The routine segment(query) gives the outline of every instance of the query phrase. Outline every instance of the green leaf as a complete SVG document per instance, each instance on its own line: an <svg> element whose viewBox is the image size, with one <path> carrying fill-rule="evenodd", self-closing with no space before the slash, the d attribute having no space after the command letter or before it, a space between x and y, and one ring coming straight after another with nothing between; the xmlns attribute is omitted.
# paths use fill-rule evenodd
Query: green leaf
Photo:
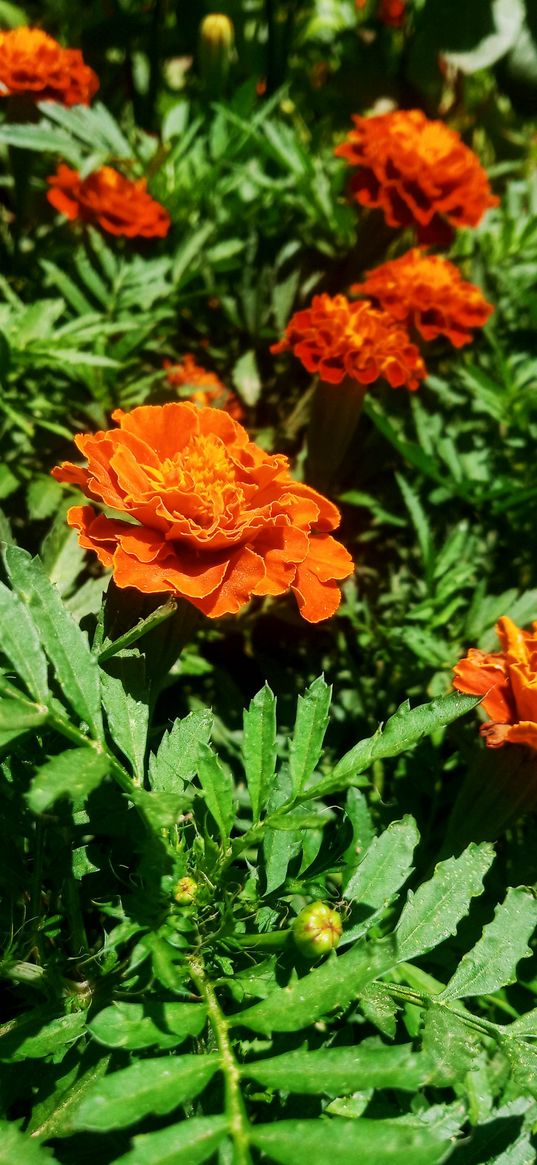
<svg viewBox="0 0 537 1165"><path fill-rule="evenodd" d="M148 1115L165 1115L201 1092L220 1066L220 1057L216 1054L205 1054L140 1060L123 1069L106 1076L88 1091L80 1105L72 1116L72 1128L79 1130L107 1131L137 1123Z"/></svg>
<svg viewBox="0 0 537 1165"><path fill-rule="evenodd" d="M451 1084L458 1080L463 1080L467 1073L472 1070L481 1051L481 1044L474 1031L464 1021L464 1017L436 1003L430 1003L426 1010L422 1036L422 1049L435 1065L435 1084L444 1085Z"/></svg>
<svg viewBox="0 0 537 1165"><path fill-rule="evenodd" d="M17 595L0 582L0 648L24 682L30 694L40 703L46 704L49 696L47 673L47 661L42 649L36 629L28 609Z"/></svg>
<svg viewBox="0 0 537 1165"><path fill-rule="evenodd" d="M145 658L136 649L120 651L101 668L101 683L102 701L113 741L132 765L135 777L141 782L144 775L144 766L149 720L149 693L145 670Z"/></svg>
<svg viewBox="0 0 537 1165"><path fill-rule="evenodd" d="M0 1038L0 1060L25 1062L30 1059L41 1059L59 1051L82 1035L85 1029L86 1015L81 1011L68 1014L54 1014L54 1010L47 1005L28 1011L10 1024L5 1025L4 1032Z"/></svg>
<svg viewBox="0 0 537 1165"><path fill-rule="evenodd" d="M378 1043L374 1048L366 1046L329 1048L316 1051L301 1050L288 1052L283 1055L242 1065L241 1074L251 1077L267 1087L308 1095L323 1093L331 1097L346 1095L363 1088L392 1088L415 1091L430 1080L432 1073L432 1063L427 1056L414 1053L410 1044L391 1047Z"/></svg>
<svg viewBox="0 0 537 1165"><path fill-rule="evenodd" d="M433 1127L408 1125L402 1121L376 1119L345 1120L337 1117L323 1120L287 1120L252 1127L251 1136L252 1143L281 1165L310 1165L327 1161L334 1165L355 1165L362 1160L375 1165L401 1165L405 1160L413 1165L434 1165L442 1160L448 1146L445 1137Z"/></svg>
<svg viewBox="0 0 537 1165"><path fill-rule="evenodd" d="M516 971L519 960L530 956L532 952L527 944L537 924L537 900L523 888L508 888L504 902L497 907L493 921L484 928L481 938L471 951L464 955L455 973L440 996L441 1000L456 999L471 995L490 994L516 981Z"/></svg>
<svg viewBox="0 0 537 1165"><path fill-rule="evenodd" d="M247 405L254 406L257 402L261 393L262 385L257 365L255 353L252 349L244 353L236 362L232 371L232 380L242 399Z"/></svg>
<svg viewBox="0 0 537 1165"><path fill-rule="evenodd" d="M115 1165L199 1165L213 1155L229 1131L229 1120L221 1115L210 1117L192 1117L178 1124L160 1130L156 1132L140 1135L133 1138L131 1151L115 1161Z"/></svg>
<svg viewBox="0 0 537 1165"><path fill-rule="evenodd" d="M396 473L395 476L413 523L422 558L426 581L430 583L434 568L434 545L428 520L419 498L415 491L401 475Z"/></svg>
<svg viewBox="0 0 537 1165"><path fill-rule="evenodd" d="M196 774L198 757L200 746L209 742L212 730L213 718L209 710L202 709L190 713L183 719L175 721L170 731L164 735L156 754L150 757L149 766L150 783L153 790L173 793L182 792L185 782L190 782Z"/></svg>
<svg viewBox="0 0 537 1165"><path fill-rule="evenodd" d="M328 724L332 690L321 675L310 685L304 696L298 697L297 714L293 736L290 746L289 768L292 784L292 789L295 796L299 795L314 771L321 755L323 741Z"/></svg>
<svg viewBox="0 0 537 1165"><path fill-rule="evenodd" d="M189 1037L199 1035L206 1023L206 1007L202 1004L159 1002L149 1002L142 1003L115 1002L95 1016L87 1026L96 1040L108 1047L137 1050L155 1046L165 1049L176 1047Z"/></svg>
<svg viewBox="0 0 537 1165"><path fill-rule="evenodd" d="M410 960L432 949L455 932L460 921L468 912L472 897L480 895L483 890L483 880L494 858L493 847L487 843L479 845L473 843L458 857L450 858L438 864L431 879L421 885L415 893L410 892L395 932L399 961Z"/></svg>
<svg viewBox="0 0 537 1165"><path fill-rule="evenodd" d="M206 804L218 827L223 844L228 843L234 818L234 811L232 791L233 787L230 773L225 770L217 756L208 745L202 744L199 749L198 758L198 774Z"/></svg>
<svg viewBox="0 0 537 1165"><path fill-rule="evenodd" d="M335 1008L344 1009L352 1001L358 997L362 988L392 967L396 961L393 945L388 941L374 945L368 943L356 944L351 950L340 956L333 955L320 967L284 988L279 988L261 1002L229 1019L235 1026L245 1026L264 1034L269 1034L273 1031L296 1031L324 1016Z"/></svg>
<svg viewBox="0 0 537 1165"><path fill-rule="evenodd" d="M0 698L0 731L7 731L17 735L44 724L47 718L47 710L29 702L21 700L8 698Z"/></svg>
<svg viewBox="0 0 537 1165"><path fill-rule="evenodd" d="M0 1119L0 1165L22 1165L22 1161L27 1165L46 1165L56 1160L51 1150L41 1145L26 1133L21 1132L19 1128L12 1122Z"/></svg>
<svg viewBox="0 0 537 1165"><path fill-rule="evenodd" d="M243 722L243 759L254 823L258 821L274 782L277 756L276 745L276 700L269 686L265 684L261 690L251 701L248 709L244 711Z"/></svg>
<svg viewBox="0 0 537 1165"><path fill-rule="evenodd" d="M465 696L454 693L411 709L407 700L374 736L360 742L343 757L329 776L315 787L315 793L320 796L327 792L343 788L350 784L357 775L369 767L373 761L386 757L393 757L413 746L422 738L449 724L477 706L481 699L471 696Z"/></svg>
<svg viewBox="0 0 537 1165"><path fill-rule="evenodd" d="M28 803L35 813L44 813L59 797L66 796L75 801L86 798L101 782L109 771L109 761L105 755L90 747L81 747L67 750L53 758L39 769L27 794Z"/></svg>
<svg viewBox="0 0 537 1165"><path fill-rule="evenodd" d="M372 841L363 859L343 889L344 898L357 903L364 909L365 918L345 933L345 941L351 941L366 932L408 878L413 868L412 857L419 840L419 833L414 819L407 814L402 820L391 823L383 833Z"/></svg>
<svg viewBox="0 0 537 1165"><path fill-rule="evenodd" d="M43 647L54 668L65 698L98 739L103 736L97 662L90 651L86 638L65 608L57 591L48 578L41 562L14 545L4 549L5 562L14 590L23 603L28 604Z"/></svg>
<svg viewBox="0 0 537 1165"><path fill-rule="evenodd" d="M524 1095L530 1094L537 1099L537 1047L527 1041L507 1037L501 1040L501 1047L507 1058L514 1078L524 1089Z"/></svg>

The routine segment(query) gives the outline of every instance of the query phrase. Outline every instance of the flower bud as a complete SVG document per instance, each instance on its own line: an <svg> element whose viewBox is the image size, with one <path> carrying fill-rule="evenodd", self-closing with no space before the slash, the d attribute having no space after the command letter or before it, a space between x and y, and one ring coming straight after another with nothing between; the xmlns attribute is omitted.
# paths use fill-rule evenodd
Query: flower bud
<svg viewBox="0 0 537 1165"><path fill-rule="evenodd" d="M201 76L207 90L212 96L220 96L224 91L232 59L234 43L234 26L226 14L213 13L207 15L200 24L200 51L199 55Z"/></svg>
<svg viewBox="0 0 537 1165"><path fill-rule="evenodd" d="M321 901L316 901L303 909L297 916L292 925L292 931L294 940L301 953L306 957L314 959L328 953L338 946L342 933L342 924L340 915L326 904Z"/></svg>
<svg viewBox="0 0 537 1165"><path fill-rule="evenodd" d="M180 905L190 905L194 900L197 894L198 888L197 882L192 878L188 876L184 876L178 880L174 887L173 894L176 902Z"/></svg>

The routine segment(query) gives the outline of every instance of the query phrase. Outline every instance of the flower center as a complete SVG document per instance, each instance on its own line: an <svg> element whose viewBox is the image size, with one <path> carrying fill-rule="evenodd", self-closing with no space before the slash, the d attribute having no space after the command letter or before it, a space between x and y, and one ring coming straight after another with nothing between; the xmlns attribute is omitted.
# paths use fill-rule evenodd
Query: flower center
<svg viewBox="0 0 537 1165"><path fill-rule="evenodd" d="M236 468L220 438L213 435L197 435L191 439L183 449L173 457L164 459L157 468L144 466L145 471L151 483L158 490L178 490L193 496L193 514L202 525L206 525L219 518L226 512L240 507L244 501L244 492L236 478Z"/></svg>

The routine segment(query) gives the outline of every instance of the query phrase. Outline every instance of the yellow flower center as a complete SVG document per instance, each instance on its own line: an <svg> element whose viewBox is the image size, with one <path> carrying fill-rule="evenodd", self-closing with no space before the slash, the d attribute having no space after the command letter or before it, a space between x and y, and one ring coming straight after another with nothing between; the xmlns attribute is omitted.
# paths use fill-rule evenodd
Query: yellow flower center
<svg viewBox="0 0 537 1165"><path fill-rule="evenodd" d="M191 439L181 451L171 458L165 458L158 467L143 467L151 483L158 490L179 490L183 493L195 496L195 505L189 508L190 514L202 525L207 525L226 514L236 513L244 501L244 492L237 480L237 470L220 438L213 435L197 435Z"/></svg>

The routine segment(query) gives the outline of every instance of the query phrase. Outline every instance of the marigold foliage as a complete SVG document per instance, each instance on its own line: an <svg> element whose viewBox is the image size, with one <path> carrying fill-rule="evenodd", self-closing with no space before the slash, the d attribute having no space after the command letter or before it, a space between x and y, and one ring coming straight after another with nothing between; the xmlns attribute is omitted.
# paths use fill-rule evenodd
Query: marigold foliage
<svg viewBox="0 0 537 1165"><path fill-rule="evenodd" d="M489 748L498 748L507 743L525 744L537 750L537 622L533 622L531 631L523 631L509 617L501 617L496 628L501 647L500 652L487 652L472 648L454 669L454 687L461 692L483 696L482 705L490 720L480 728Z"/></svg>
<svg viewBox="0 0 537 1165"><path fill-rule="evenodd" d="M314 297L310 307L297 313L291 318L282 341L272 346L271 351L275 354L290 348L308 370L329 383L338 384L347 376L363 385L368 385L383 378L394 388L404 386L415 391L426 374L425 365L417 348L412 342L404 326L395 322L392 316L366 301L352 303L343 295L330 296L323 294Z"/></svg>
<svg viewBox="0 0 537 1165"><path fill-rule="evenodd" d="M65 49L50 36L40 29L22 27L0 32L0 96L23 95L37 101L54 100L68 106L79 104L88 105L99 88L99 80L94 71L85 63L81 51L76 49Z"/></svg>
<svg viewBox="0 0 537 1165"><path fill-rule="evenodd" d="M146 179L130 180L109 166L103 166L83 179L77 171L62 163L58 167L56 173L47 179L50 188L46 197L52 206L71 220L79 219L86 223L100 226L103 230L116 236L158 238L166 237L172 222L167 210L148 194Z"/></svg>
<svg viewBox="0 0 537 1165"><path fill-rule="evenodd" d="M311 488L292 480L286 457L266 454L250 440L245 430L222 411L186 403L139 407L129 414L117 409L113 416L120 428L75 438L75 443L88 462L87 470L67 462L53 471L57 480L79 485L87 496L128 516L128 521L98 515L91 506L71 508L67 521L79 531L80 545L96 552L101 564L112 568L117 585L148 593L169 592L184 597L210 618L236 612L254 596L278 595L292 589L304 619L315 623L332 615L341 601L337 581L350 575L354 568L348 551L330 536L341 520L335 506Z"/></svg>
<svg viewBox="0 0 537 1165"><path fill-rule="evenodd" d="M480 289L464 279L456 265L441 256L425 254L421 248L413 248L395 260L391 260L368 272L364 281L353 285L351 290L354 294L366 296L378 302L385 311L404 324L415 327L425 340L432 340L445 335L457 349L473 340L472 329L483 327L493 312L493 305L487 302Z"/></svg>
<svg viewBox="0 0 537 1165"><path fill-rule="evenodd" d="M336 155L345 159L354 170L350 183L351 196L362 206L381 209L388 225L395 227L417 226L419 235L430 240L446 238L446 223L452 227L477 226L487 209L498 204L498 200L491 192L487 175L476 156L462 141L459 134L443 122L428 119L422 110L397 110L372 117L354 116L354 127L335 151Z"/></svg>

